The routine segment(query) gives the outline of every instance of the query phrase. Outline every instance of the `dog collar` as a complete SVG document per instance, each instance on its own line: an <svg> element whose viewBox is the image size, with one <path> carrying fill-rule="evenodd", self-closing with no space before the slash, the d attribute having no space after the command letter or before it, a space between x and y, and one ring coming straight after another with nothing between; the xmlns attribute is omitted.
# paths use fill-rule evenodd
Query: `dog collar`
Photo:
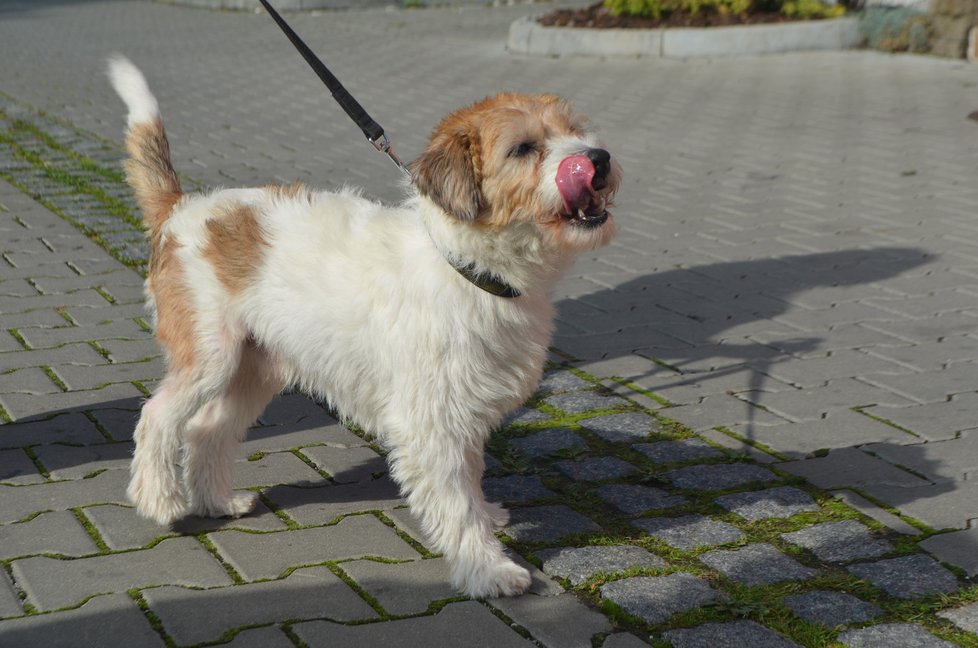
<svg viewBox="0 0 978 648"><path fill-rule="evenodd" d="M495 296L506 298L515 298L521 296L521 292L515 288L497 278L492 274L485 272L480 273L476 272L474 263L463 266L457 264L449 260L450 265L463 277L468 281L482 290Z"/></svg>

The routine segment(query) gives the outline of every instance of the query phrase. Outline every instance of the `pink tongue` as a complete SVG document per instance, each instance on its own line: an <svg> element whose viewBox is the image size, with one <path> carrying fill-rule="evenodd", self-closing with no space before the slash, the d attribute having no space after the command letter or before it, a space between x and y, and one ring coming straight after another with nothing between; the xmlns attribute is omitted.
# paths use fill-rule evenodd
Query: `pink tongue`
<svg viewBox="0 0 978 648"><path fill-rule="evenodd" d="M595 174L595 168L590 159L583 155L573 155L562 160L557 170L556 181L559 191L569 212L576 213L578 209L586 207L593 193L592 180Z"/></svg>

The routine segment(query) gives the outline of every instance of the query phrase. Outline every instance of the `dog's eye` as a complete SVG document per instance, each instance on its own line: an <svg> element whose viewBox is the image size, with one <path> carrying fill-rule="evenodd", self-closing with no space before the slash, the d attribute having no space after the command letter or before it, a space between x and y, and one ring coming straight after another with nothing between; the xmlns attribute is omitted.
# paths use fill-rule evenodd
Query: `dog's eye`
<svg viewBox="0 0 978 648"><path fill-rule="evenodd" d="M536 150L536 146L534 142L530 141L524 141L512 149L509 154L510 157L520 158L525 157Z"/></svg>

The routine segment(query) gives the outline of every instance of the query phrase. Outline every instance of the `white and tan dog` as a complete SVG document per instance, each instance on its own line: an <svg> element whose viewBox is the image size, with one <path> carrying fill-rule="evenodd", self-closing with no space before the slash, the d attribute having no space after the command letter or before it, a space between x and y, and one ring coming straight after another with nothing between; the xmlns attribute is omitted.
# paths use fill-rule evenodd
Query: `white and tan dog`
<svg viewBox="0 0 978 648"><path fill-rule="evenodd" d="M506 557L493 529L507 523L509 514L499 505L486 502L482 493L483 447L492 428L535 391L551 339L553 310L547 293L578 253L608 243L615 229L606 208L619 183L620 170L563 100L553 96L498 95L449 115L438 125L421 156L410 165L412 193L401 207L385 207L349 191L311 191L299 186L223 190L203 195L183 194L173 169L157 103L139 70L122 57L110 61L110 79L129 109L127 171L148 231L152 253L146 284L147 303L168 362L165 378L140 413L128 495L141 515L166 525L186 515L241 516L253 510L256 493L231 491L230 472L236 446L273 396L288 386L325 399L343 415L379 437L389 451L390 470L435 549L447 557L455 586L470 596L516 595L530 586L529 573ZM472 283L458 269L490 285L511 287L518 297L497 296Z"/></svg>

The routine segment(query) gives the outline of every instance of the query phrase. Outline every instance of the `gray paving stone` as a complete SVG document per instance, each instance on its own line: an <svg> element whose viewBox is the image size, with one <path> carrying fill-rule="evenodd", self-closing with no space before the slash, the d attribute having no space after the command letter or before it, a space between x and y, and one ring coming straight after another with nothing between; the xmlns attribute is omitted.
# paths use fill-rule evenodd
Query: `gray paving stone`
<svg viewBox="0 0 978 648"><path fill-rule="evenodd" d="M936 534L919 543L920 547L940 560L951 564L962 569L970 576L978 575L978 556L975 551L976 543L978 539L978 528L971 528L958 531Z"/></svg>
<svg viewBox="0 0 978 648"><path fill-rule="evenodd" d="M809 622L829 628L866 622L883 615L883 611L875 605L844 592L817 590L786 596L784 602L795 615Z"/></svg>
<svg viewBox="0 0 978 648"><path fill-rule="evenodd" d="M367 603L326 567L311 567L297 570L282 580L203 590L193 590L182 587L169 586L145 590L143 594L149 606L162 622L165 630L179 644L184 645L216 640L229 630L248 625L326 617L340 621L375 619L378 615Z"/></svg>
<svg viewBox="0 0 978 648"><path fill-rule="evenodd" d="M553 465L566 476L576 481L600 481L624 477L636 473L638 469L631 464L616 457L603 456L569 461L559 461Z"/></svg>
<svg viewBox="0 0 978 648"><path fill-rule="evenodd" d="M140 415L140 404L139 400L133 400L131 409L123 408L101 408L89 410L91 415L108 435L115 441L131 441Z"/></svg>
<svg viewBox="0 0 978 648"><path fill-rule="evenodd" d="M502 477L487 477L482 480L483 491L486 499L492 502L502 502L523 504L542 499L555 498L556 494L545 487L538 476L532 475L510 475Z"/></svg>
<svg viewBox="0 0 978 648"><path fill-rule="evenodd" d="M15 522L32 513L51 510L64 510L96 503L126 503L125 491L129 476L127 471L108 471L88 479L40 484L21 487L9 486L0 486L0 523Z"/></svg>
<svg viewBox="0 0 978 648"><path fill-rule="evenodd" d="M228 530L211 533L207 536L239 574L247 580L278 578L290 567L369 556L376 556L395 559L412 560L419 557L416 551L399 537L394 531L371 514L346 517L335 525L275 533L259 534Z"/></svg>
<svg viewBox="0 0 978 648"><path fill-rule="evenodd" d="M91 521L108 547L114 550L122 550L142 548L163 536L175 533L192 534L229 528L244 529L255 531L275 531L287 528L284 522L259 501L256 505L255 511L244 517L238 518L210 518L188 517L175 523L171 528L163 527L136 514L132 507L113 505L93 506L83 509L84 515Z"/></svg>
<svg viewBox="0 0 978 648"><path fill-rule="evenodd" d="M388 511L406 503L400 496L397 486L386 477L369 482L313 488L304 488L285 485L272 487L264 491L264 495L277 505L288 515L302 525L310 526L320 524L328 524L341 515L375 510Z"/></svg>
<svg viewBox="0 0 978 648"><path fill-rule="evenodd" d="M896 646L903 648L951 648L955 645L943 640L929 633L918 625L892 623L878 625L860 629L846 631L840 634L837 639L842 645L854 648L892 648Z"/></svg>
<svg viewBox="0 0 978 648"><path fill-rule="evenodd" d="M844 520L846 521L820 523L795 532L781 534L781 538L787 542L798 545L810 550L821 560L828 562L846 562L863 558L875 558L895 550L893 545L887 540L874 536L868 527L855 520Z"/></svg>
<svg viewBox="0 0 978 648"><path fill-rule="evenodd" d="M389 470L385 458L367 446L348 448L341 448L333 446L315 446L302 449L302 453L310 459L316 466L330 474L336 482L341 483L361 482L375 479L380 476L387 474Z"/></svg>
<svg viewBox="0 0 978 648"><path fill-rule="evenodd" d="M728 464L694 465L672 470L661 475L668 480L677 488L701 490L722 490L749 483L777 481L779 478L773 473L765 468L756 465L743 463Z"/></svg>
<svg viewBox="0 0 978 648"><path fill-rule="evenodd" d="M97 553L98 547L72 512L66 511L56 511L42 514L26 522L0 526L0 559L8 559L23 556L43 554L57 554L74 557Z"/></svg>
<svg viewBox="0 0 978 648"><path fill-rule="evenodd" d="M0 375L0 394L21 394L40 395L57 393L62 391L41 368L29 367Z"/></svg>
<svg viewBox="0 0 978 648"><path fill-rule="evenodd" d="M27 647L40 646L47 648L76 648L80 646L98 646L108 648L124 648L135 646L150 648L166 646L163 640L154 630L135 602L124 593L97 596L78 608L49 614L28 616L0 622L0 635L6 645Z"/></svg>
<svg viewBox="0 0 978 648"><path fill-rule="evenodd" d="M388 564L367 560L361 560L342 563L341 568L361 587L377 600L386 611L394 615L411 615L425 612L433 602L458 596L458 592L450 585L450 569L443 558L435 558L404 563Z"/></svg>
<svg viewBox="0 0 978 648"><path fill-rule="evenodd" d="M834 493L839 500L861 513L881 523L893 531L906 535L920 535L920 530L906 522L901 518L886 510L862 496L854 492L845 490L839 490Z"/></svg>
<svg viewBox="0 0 978 648"><path fill-rule="evenodd" d="M978 401L975 394L965 393L954 396L951 400L903 407L874 406L865 410L871 413L911 431L931 441L953 439L960 432L978 427L972 416Z"/></svg>
<svg viewBox="0 0 978 648"><path fill-rule="evenodd" d="M535 553L542 562L543 571L549 575L567 579L574 586L579 585L598 573L611 573L632 568L665 569L669 566L664 560L642 548L630 545L618 545L614 546L590 546L577 548L569 547L540 550Z"/></svg>
<svg viewBox="0 0 978 648"><path fill-rule="evenodd" d="M580 424L597 435L609 441L618 442L631 442L646 439L651 432L661 432L661 427L656 419L646 414L636 412L626 413L609 415L586 419L580 422Z"/></svg>
<svg viewBox="0 0 978 648"><path fill-rule="evenodd" d="M669 417L681 423L692 430L697 431L723 426L730 428L737 424L749 424L756 427L779 426L787 422L776 415L726 394L703 397L702 402L670 408L668 413Z"/></svg>
<svg viewBox="0 0 978 648"><path fill-rule="evenodd" d="M0 450L0 482L12 485L23 485L41 483L47 481L39 472L35 464L22 449L11 449L9 450Z"/></svg>
<svg viewBox="0 0 978 648"><path fill-rule="evenodd" d="M366 441L350 432L344 427L337 423L325 425L312 424L308 425L299 424L284 424L250 429L246 440L240 446L239 456L244 457L250 456L257 452L273 452L290 450L294 448L322 444L344 448L367 446Z"/></svg>
<svg viewBox="0 0 978 648"><path fill-rule="evenodd" d="M53 479L81 479L100 470L128 470L132 457L134 446L130 443L104 443L88 445L82 447L54 444L37 447L34 451L41 463L49 472Z"/></svg>
<svg viewBox="0 0 978 648"><path fill-rule="evenodd" d="M511 425L524 425L536 422L548 420L552 418L552 416L544 412L528 407L521 407L504 418L500 426L505 427Z"/></svg>
<svg viewBox="0 0 978 648"><path fill-rule="evenodd" d="M713 550L699 556L700 561L736 582L751 585L764 585L789 580L801 580L809 578L815 574L816 570L801 565L769 544L762 543L749 545L733 550Z"/></svg>
<svg viewBox="0 0 978 648"><path fill-rule="evenodd" d="M919 438L892 426L855 411L844 409L829 414L825 419L809 420L771 427L757 426L755 431L737 426L730 426L731 431L776 449L782 455L793 458L805 458L817 451L825 449L848 448L876 442L903 444L919 442Z"/></svg>
<svg viewBox="0 0 978 648"><path fill-rule="evenodd" d="M546 646L559 646L563 648L591 648L592 638L597 633L609 632L612 628L607 618L603 615L587 607L574 594L566 593L556 596L542 596L530 595L492 599L489 604L529 631L532 636Z"/></svg>
<svg viewBox="0 0 978 648"><path fill-rule="evenodd" d="M634 635L626 632L619 632L607 636L604 643L602 644L602 648L644 648L649 645Z"/></svg>
<svg viewBox="0 0 978 648"><path fill-rule="evenodd" d="M26 394L0 394L0 402L14 421L24 421L50 417L52 413L68 410L78 410L93 409L110 402L120 401L137 402L144 397L142 392L130 383L117 383L95 390L54 393L41 396Z"/></svg>
<svg viewBox="0 0 978 648"><path fill-rule="evenodd" d="M96 593L123 592L129 589L155 585L170 584L211 587L231 584L231 580L220 564L195 538L172 538L164 541L151 549L115 555L99 556L68 561L44 557L36 557L17 560L12 563L14 577L28 596L28 601L42 611L51 610L76 604Z"/></svg>
<svg viewBox="0 0 978 648"><path fill-rule="evenodd" d="M779 464L779 468L804 478L819 488L835 488L844 486L857 487L871 484L876 485L908 486L925 485L926 481L911 473L870 455L856 448L841 448L830 451L827 456Z"/></svg>
<svg viewBox="0 0 978 648"><path fill-rule="evenodd" d="M566 413L581 413L597 409L613 407L628 404L624 400L616 396L608 396L594 392L584 391L580 392L567 392L548 397L543 402Z"/></svg>
<svg viewBox="0 0 978 648"><path fill-rule="evenodd" d="M707 581L687 573L677 572L666 576L656 577L633 577L611 582L601 586L600 591L603 599L611 601L628 613L638 617L651 624L661 623L678 613L726 598L725 594L710 587Z"/></svg>
<svg viewBox="0 0 978 648"><path fill-rule="evenodd" d="M637 515L650 510L661 510L684 504L686 500L682 496L671 495L661 489L648 486L625 484L613 484L599 487L596 492L600 498L614 506L621 511L630 515Z"/></svg>
<svg viewBox="0 0 978 648"><path fill-rule="evenodd" d="M0 574L0 619L18 616L21 616L24 612L21 605L19 597L15 591L13 585L10 580L5 571ZM2 635L4 626L0 623L0 635Z"/></svg>
<svg viewBox="0 0 978 648"><path fill-rule="evenodd" d="M931 558L921 554L914 555L848 566L847 570L856 576L869 582L893 596L904 599L915 599L938 593L950 593L958 589L957 580L954 575Z"/></svg>
<svg viewBox="0 0 978 648"><path fill-rule="evenodd" d="M717 521L701 515L691 515L672 518L663 517L643 518L632 521L633 525L643 530L651 536L659 539L675 548L689 550L701 546L713 546L737 541L744 535L738 528L725 522Z"/></svg>
<svg viewBox="0 0 978 648"><path fill-rule="evenodd" d="M412 538L421 544L427 547L428 540L423 531L420 522L408 507L401 507L387 512L386 514L395 524L398 529L406 533Z"/></svg>
<svg viewBox="0 0 978 648"><path fill-rule="evenodd" d="M937 612L937 615L950 621L963 630L974 633L978 633L978 603L971 603L961 607L948 609Z"/></svg>
<svg viewBox="0 0 978 648"><path fill-rule="evenodd" d="M477 648L529 648L533 644L510 628L486 607L474 601L468 601L447 605L439 614L382 623L347 626L326 621L314 621L295 624L292 631L311 648L361 648L365 646L384 646L388 648L414 648L418 646L453 646Z"/></svg>
<svg viewBox="0 0 978 648"><path fill-rule="evenodd" d="M0 427L0 447L11 447L32 446L51 443L88 444L103 443L105 439L92 422L82 414L76 411L55 416L47 420L7 424Z"/></svg>
<svg viewBox="0 0 978 648"><path fill-rule="evenodd" d="M714 501L724 508L741 516L750 521L754 521L774 518L787 518L799 513L819 510L818 506L808 493L794 487L787 486L742 493L735 493L718 497Z"/></svg>
<svg viewBox="0 0 978 648"><path fill-rule="evenodd" d="M671 441L662 441L653 443L633 444L632 448L647 456L652 462L659 463L683 462L700 459L724 457L723 453L715 449L701 439L694 438Z"/></svg>
<svg viewBox="0 0 978 648"><path fill-rule="evenodd" d="M779 634L753 621L743 620L726 623L708 623L694 628L671 630L663 633L663 638L671 642L674 648L713 648L717 646L749 646L753 648L798 648L798 644Z"/></svg>
<svg viewBox="0 0 978 648"><path fill-rule="evenodd" d="M542 506L510 509L510 523L503 531L508 535L519 542L552 541L577 533L588 533L600 531L600 527L590 519L562 504L552 506Z"/></svg>
<svg viewBox="0 0 978 648"><path fill-rule="evenodd" d="M298 393L285 393L277 396L272 400L260 416L260 421L265 425L293 425L302 424L306 427L313 427L337 425L336 419L329 415L325 409L310 398ZM365 445L362 441L354 445ZM321 443L328 443L326 440Z"/></svg>
<svg viewBox="0 0 978 648"><path fill-rule="evenodd" d="M525 437L509 439L509 445L527 457L532 458L538 458L558 454L562 451L579 451L588 449L587 443L578 435L568 429L560 428L553 428L531 434Z"/></svg>
<svg viewBox="0 0 978 648"><path fill-rule="evenodd" d="M226 645L230 648L294 648L294 644L278 625L244 630L235 635L233 639Z"/></svg>
<svg viewBox="0 0 978 648"><path fill-rule="evenodd" d="M291 452L275 452L263 456L256 460L236 461L233 466L232 473L232 488L238 489L271 486L285 484L302 487L313 487L324 486L330 483L323 476Z"/></svg>
<svg viewBox="0 0 978 648"><path fill-rule="evenodd" d="M594 387L592 383L581 378L569 371L565 370L548 372L543 377L539 386L539 391L551 393L586 389Z"/></svg>

